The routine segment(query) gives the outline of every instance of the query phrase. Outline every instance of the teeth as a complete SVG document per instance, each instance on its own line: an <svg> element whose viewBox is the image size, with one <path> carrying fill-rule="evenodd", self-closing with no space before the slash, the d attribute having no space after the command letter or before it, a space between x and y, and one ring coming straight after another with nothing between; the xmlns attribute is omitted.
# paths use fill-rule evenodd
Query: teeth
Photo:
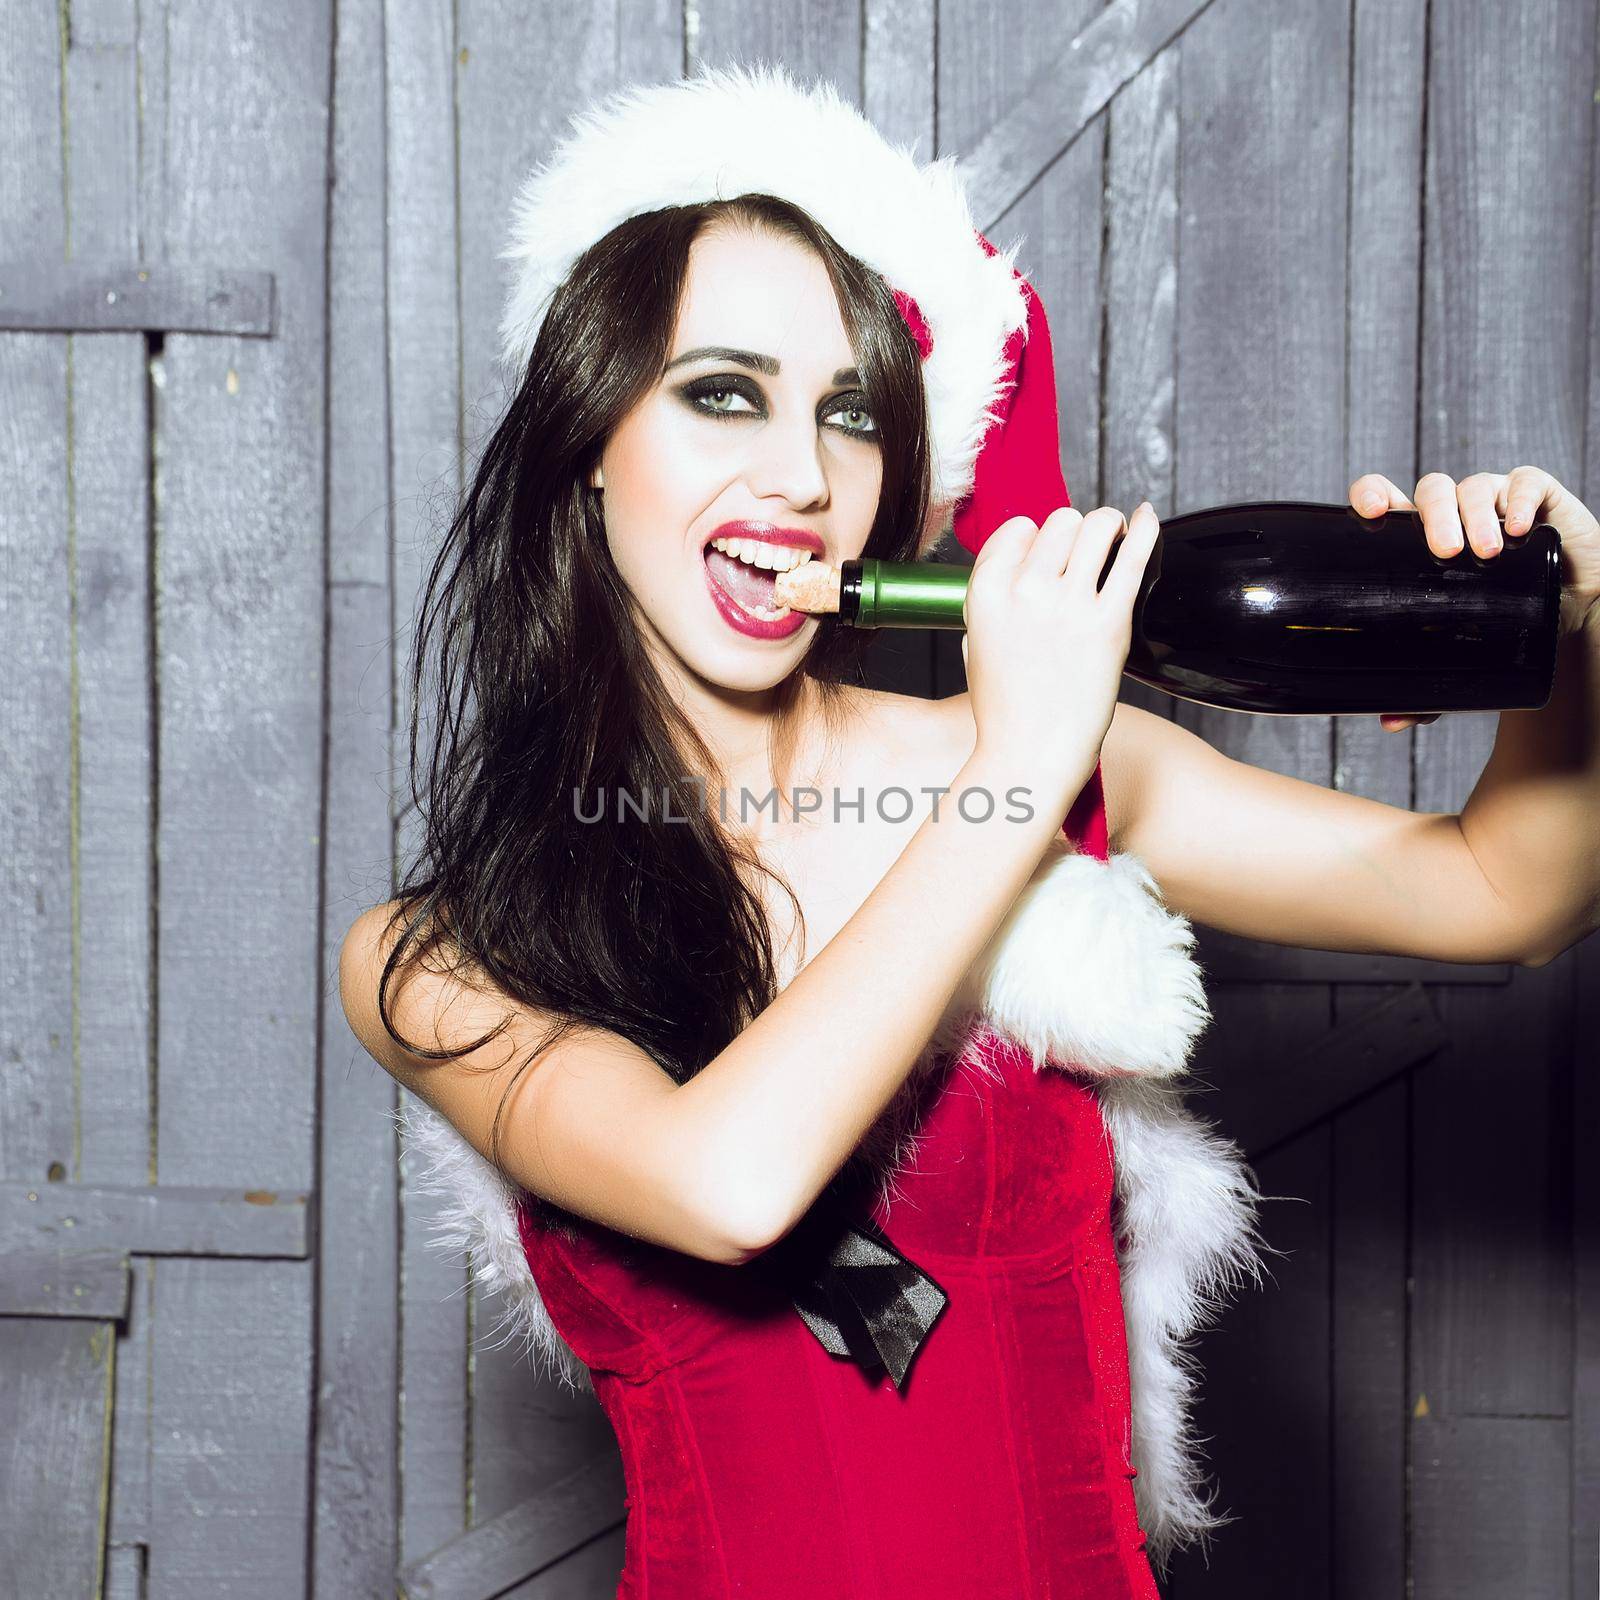
<svg viewBox="0 0 1600 1600"><path fill-rule="evenodd" d="M810 560L813 552L747 538L718 538L711 541L711 547L747 564L776 572L792 570Z"/></svg>

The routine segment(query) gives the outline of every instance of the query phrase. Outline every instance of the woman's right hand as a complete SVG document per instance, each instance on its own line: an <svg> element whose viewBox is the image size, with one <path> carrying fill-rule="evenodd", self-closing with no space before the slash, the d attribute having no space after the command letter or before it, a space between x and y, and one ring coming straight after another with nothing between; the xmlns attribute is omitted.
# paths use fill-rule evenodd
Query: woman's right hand
<svg viewBox="0 0 1600 1600"><path fill-rule="evenodd" d="M1161 523L1147 500L1127 519L1113 507L1100 507L1085 515L1067 506L1052 512L1041 527L1023 515L1002 523L979 548L965 593L963 649L978 750L1023 781L1055 786L1069 804L1092 775L1113 716L1132 633L1132 609ZM1125 533L1103 587L1096 587L1113 541Z"/></svg>

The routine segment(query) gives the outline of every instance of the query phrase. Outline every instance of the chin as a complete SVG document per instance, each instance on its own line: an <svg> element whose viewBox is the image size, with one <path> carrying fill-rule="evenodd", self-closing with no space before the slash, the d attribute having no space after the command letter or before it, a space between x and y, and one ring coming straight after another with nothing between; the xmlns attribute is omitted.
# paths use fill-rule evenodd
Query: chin
<svg viewBox="0 0 1600 1600"><path fill-rule="evenodd" d="M753 643L743 649L736 640L727 649L715 652L701 650L683 658L702 679L727 689L748 693L765 691L775 688L793 673L804 659L810 635L803 629L794 638L779 645L761 646Z"/></svg>
<svg viewBox="0 0 1600 1600"><path fill-rule="evenodd" d="M761 692L774 688L793 673L806 656L818 630L816 624L804 625L785 640L761 640L744 636L726 622L708 596L699 593L687 604L662 597L659 608L647 612L650 628L666 651L677 660L679 667L705 682L742 693ZM663 614L672 617L672 626L663 626Z"/></svg>

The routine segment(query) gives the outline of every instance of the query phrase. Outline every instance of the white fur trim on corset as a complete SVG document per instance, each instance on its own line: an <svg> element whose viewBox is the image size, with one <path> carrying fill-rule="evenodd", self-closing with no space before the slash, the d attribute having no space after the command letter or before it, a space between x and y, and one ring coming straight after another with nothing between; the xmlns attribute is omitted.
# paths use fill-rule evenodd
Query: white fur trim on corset
<svg viewBox="0 0 1600 1600"><path fill-rule="evenodd" d="M438 1203L425 1222L431 1246L453 1253L465 1251L476 1286L487 1296L499 1297L503 1314L490 1332L519 1340L537 1370L548 1372L574 1389L593 1392L589 1371L556 1329L548 1313L522 1247L516 1212L517 1190L450 1122L411 1092L403 1089L397 1120L406 1172L412 1179L412 1192L436 1197Z"/></svg>
<svg viewBox="0 0 1600 1600"><path fill-rule="evenodd" d="M1187 921L1166 911L1152 876L1136 856L1113 853L1106 863L1078 851L1059 834L952 1000L932 1040L936 1048L949 1048L959 1035L964 1014L980 1011L994 1029L1027 1048L1037 1066L1050 1059L1096 1075L1172 1076L1183 1070L1195 1040L1211 1019L1200 972L1190 953L1195 941Z"/></svg>
<svg viewBox="0 0 1600 1600"><path fill-rule="evenodd" d="M1036 1063L1092 1078L1113 1152L1116 1179L1115 1234L1128 1341L1135 1497L1151 1560L1163 1567L1173 1549L1201 1539L1230 1519L1214 1510L1189 1415L1198 1373L1186 1343L1216 1316L1232 1289L1261 1273L1253 1178L1237 1146L1183 1106L1180 1083L1194 1045L1210 1018L1188 921L1165 908L1154 880L1137 856L1113 853L1106 863L1078 852L1064 838L1052 845L953 1000L917 1066L854 1157L880 1176L880 1193L893 1193L895 1172L915 1159L917 1108L935 1062L950 1070L980 1060L968 1047L984 1027L1026 1048ZM450 1125L409 1094L402 1120L406 1150L420 1161L419 1183L446 1198L436 1226L442 1243L469 1250L479 1285L505 1296L507 1323L564 1378L576 1382L585 1369L551 1324L520 1247L510 1187Z"/></svg>
<svg viewBox="0 0 1600 1600"><path fill-rule="evenodd" d="M1180 1091L1169 1081L1120 1077L1098 1084L1101 1114L1113 1144L1116 1179L1116 1244L1128 1342L1135 1499L1151 1560L1163 1569L1173 1549L1207 1537L1232 1518L1215 1510L1189 1413L1199 1372L1186 1342L1212 1322L1247 1276L1259 1284L1263 1243L1256 1229L1256 1189L1238 1147L1183 1106Z"/></svg>
<svg viewBox="0 0 1600 1600"><path fill-rule="evenodd" d="M1011 386L1003 351L1008 336L1026 325L1026 303L1013 266L1020 242L989 257L978 240L960 165L952 156L918 164L915 146L895 146L825 79L803 86L781 65L760 63L708 69L691 79L627 86L570 118L570 131L547 160L527 175L514 202L510 240L500 257L513 263L514 278L500 327L502 360L519 380L554 291L582 252L630 216L662 207L765 191L802 206L846 249L916 301L933 337L933 349L922 367L929 411L933 490L923 548L972 485L976 459L996 406Z"/></svg>

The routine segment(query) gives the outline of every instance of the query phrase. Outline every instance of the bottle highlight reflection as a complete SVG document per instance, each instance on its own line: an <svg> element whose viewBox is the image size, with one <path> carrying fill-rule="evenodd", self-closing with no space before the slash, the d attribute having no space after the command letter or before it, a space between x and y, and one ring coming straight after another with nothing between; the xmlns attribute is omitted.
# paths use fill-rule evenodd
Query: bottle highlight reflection
<svg viewBox="0 0 1600 1600"><path fill-rule="evenodd" d="M1419 513L1398 511L1366 519L1345 505L1274 500L1206 509L1167 519L1150 554L1133 612L1127 675L1159 691L1212 707L1273 715L1418 714L1541 707L1550 699L1556 667L1561 579L1559 533L1546 523L1504 540L1500 555L1482 559L1468 545L1456 556L1441 559L1429 549ZM840 619L857 626L960 628L969 567L960 563L843 562ZM1117 541L1100 576L1102 583L1121 546Z"/></svg>

